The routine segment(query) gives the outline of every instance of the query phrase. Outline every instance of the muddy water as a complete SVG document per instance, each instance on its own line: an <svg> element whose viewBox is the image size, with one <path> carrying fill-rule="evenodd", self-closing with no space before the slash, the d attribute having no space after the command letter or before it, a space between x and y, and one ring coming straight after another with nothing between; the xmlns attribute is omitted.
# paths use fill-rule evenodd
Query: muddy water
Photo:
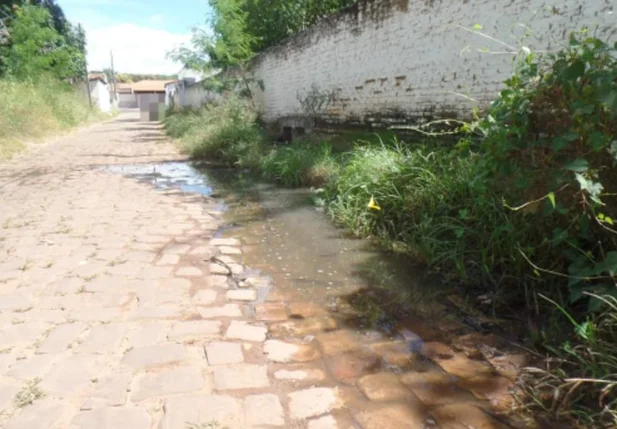
<svg viewBox="0 0 617 429"><path fill-rule="evenodd" d="M271 277L274 287L268 296L261 294L261 301L285 302L292 322L297 321L294 341L319 342L324 354L323 364L332 382L359 386L363 375L393 373L416 394L429 413L438 421L460 418L451 414L461 413L461 427L513 427L500 414L509 406L508 391L523 359L501 338L476 332L478 322L460 314L448 299L453 294L443 283L409 261L381 251L371 241L351 238L332 225L323 212L313 204L314 194L308 190L290 190L259 182L247 172L212 168L180 162L176 163L113 166L112 171L148 182L164 190L177 189L183 192L198 193L218 199L225 213L226 225L218 234L223 237L239 237L244 244L241 262L259 275ZM379 392L391 392L392 379L369 379L365 384L378 383L369 388ZM315 314L324 326L305 335L302 331ZM327 350L344 350L351 340L363 346L362 351L339 354ZM276 324L271 326L272 335L289 340L288 332L278 333ZM361 396L350 408L365 408L366 396ZM485 411L478 414L468 407L480 407ZM428 417L429 426L433 427L435 419ZM380 359L373 361L374 354L380 355ZM379 401L363 391L373 401Z"/></svg>

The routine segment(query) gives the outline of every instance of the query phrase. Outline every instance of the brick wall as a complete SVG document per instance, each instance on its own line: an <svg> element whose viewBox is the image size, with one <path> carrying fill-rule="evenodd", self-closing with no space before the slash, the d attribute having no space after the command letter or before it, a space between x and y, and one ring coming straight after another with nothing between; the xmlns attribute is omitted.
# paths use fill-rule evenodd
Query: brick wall
<svg viewBox="0 0 617 429"><path fill-rule="evenodd" d="M476 24L482 25L484 33L516 47L527 26L535 35L523 42L533 50L554 50L567 41L569 33L586 25L601 38L617 41L617 3L612 0L451 0L373 0L361 4L261 54L253 63L253 75L263 82L264 91L255 88L256 99L266 121L273 122L286 117L305 115L297 96L305 95L313 85L323 94L335 94L322 117L330 122L384 125L428 117L467 116L475 104L485 105L497 95L503 81L513 71L513 56L509 54L479 52L485 48L496 53L508 50L502 44L466 31L458 26L471 28Z"/></svg>

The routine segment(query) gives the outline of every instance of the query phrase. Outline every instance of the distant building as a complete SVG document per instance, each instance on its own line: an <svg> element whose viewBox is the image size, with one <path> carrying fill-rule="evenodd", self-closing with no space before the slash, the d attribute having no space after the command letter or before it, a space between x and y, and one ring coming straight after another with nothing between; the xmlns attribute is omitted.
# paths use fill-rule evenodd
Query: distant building
<svg viewBox="0 0 617 429"><path fill-rule="evenodd" d="M88 76L88 86L84 83L79 84L80 90L87 95L88 87L93 105L99 108L102 112L111 113L112 108L110 88L103 73L90 73Z"/></svg>
<svg viewBox="0 0 617 429"><path fill-rule="evenodd" d="M214 70L209 73L204 73L185 67L179 71L177 80L169 82L165 86L165 103L167 107L176 107L180 108L187 107L198 108L207 102L211 101L216 98L215 94L205 90L201 82L218 74L220 70Z"/></svg>
<svg viewBox="0 0 617 429"><path fill-rule="evenodd" d="M165 105L165 85L172 81L164 80L143 80L131 85L132 90L136 97L138 107L140 108L141 121L156 121L164 119Z"/></svg>
<svg viewBox="0 0 617 429"><path fill-rule="evenodd" d="M116 83L115 85L117 93L118 101L118 107L123 108L138 108L137 98L133 91L131 83Z"/></svg>

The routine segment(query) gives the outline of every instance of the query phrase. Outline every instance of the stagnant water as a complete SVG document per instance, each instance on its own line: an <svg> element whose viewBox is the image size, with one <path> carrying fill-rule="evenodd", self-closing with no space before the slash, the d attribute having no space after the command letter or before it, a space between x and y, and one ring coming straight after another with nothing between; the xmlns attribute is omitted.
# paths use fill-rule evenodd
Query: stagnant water
<svg viewBox="0 0 617 429"><path fill-rule="evenodd" d="M337 321L339 328L361 333L368 339L404 341L410 354L420 351L424 344L438 342L465 348L470 342L461 340L483 327L481 316L471 317L451 303L452 291L437 277L428 275L425 269L410 262L408 258L402 258L381 250L369 240L352 238L333 226L323 211L313 204L314 192L304 189L286 189L258 181L250 173L236 170L211 168L185 162L111 166L107 170L148 182L162 190L177 189L187 193L198 193L218 199L220 206L225 212L225 225L219 232L220 236L241 237L244 244L241 263L273 278L276 292L284 296L285 300L316 303ZM504 378L495 373L495 379L490 377L482 382L489 385L475 386L479 391L492 389L493 380ZM493 351L492 356L501 357L501 351ZM446 389L449 395L452 391L449 381ZM405 368L389 368L395 371Z"/></svg>

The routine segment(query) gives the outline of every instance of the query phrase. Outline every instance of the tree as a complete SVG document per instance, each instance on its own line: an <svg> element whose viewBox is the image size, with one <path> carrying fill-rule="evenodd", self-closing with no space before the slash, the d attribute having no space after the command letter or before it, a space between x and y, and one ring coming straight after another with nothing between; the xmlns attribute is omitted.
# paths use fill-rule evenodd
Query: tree
<svg viewBox="0 0 617 429"><path fill-rule="evenodd" d="M85 67L85 32L81 26L73 27L66 23L66 38L55 29L53 17L47 8L28 4L21 6L13 7L14 16L10 24L10 44L0 49L0 57L2 57L6 74L19 79L35 79L43 75L50 74L58 78L69 81L74 81L82 77Z"/></svg>

